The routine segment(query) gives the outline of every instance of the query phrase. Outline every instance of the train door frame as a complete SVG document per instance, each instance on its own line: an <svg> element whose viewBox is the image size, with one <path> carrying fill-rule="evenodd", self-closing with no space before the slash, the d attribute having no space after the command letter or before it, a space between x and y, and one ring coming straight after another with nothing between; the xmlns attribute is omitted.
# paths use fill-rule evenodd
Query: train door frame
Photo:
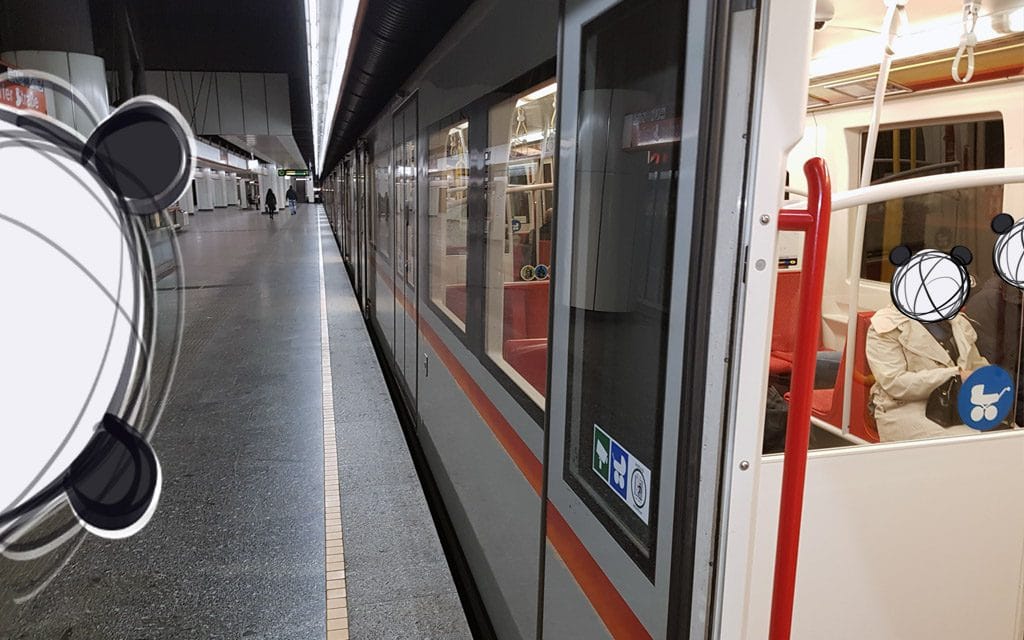
<svg viewBox="0 0 1024 640"><path fill-rule="evenodd" d="M392 191L394 219L393 225L395 236L395 293L404 299L402 318L402 354L398 355L399 333L398 329L399 307L396 297L395 320L395 364L403 374L402 378L413 408L417 407L419 327L419 228L419 152L420 146L418 120L418 92L414 92L395 107L390 117L391 141ZM399 175L399 165L403 168L404 175ZM399 125L402 132L401 138L397 135ZM403 273L399 274L399 258ZM411 207L408 200L411 191ZM399 245L403 249L399 255ZM411 142L412 150L407 149ZM397 163L401 156L402 164ZM413 256L410 260L410 249Z"/></svg>
<svg viewBox="0 0 1024 640"><path fill-rule="evenodd" d="M568 481L568 397L549 394L544 459L546 514L557 510L582 543L622 602L610 612L595 607L612 634L642 635L636 623L651 637L705 637L710 629L714 565L725 417L728 407L732 306L720 303L734 298L741 254L738 229L740 180L718 181L727 169L740 176L746 160L746 124L749 114L749 60L735 60L729 77L724 62L730 35L738 35L737 52L753 50L753 10L734 3L691 2L683 10L686 39L682 47L682 77L677 88L680 93L680 131L676 161L675 221L665 265L670 275L665 365L660 374L662 430L651 494L662 488L650 521L655 526L653 556L646 571ZM576 160L585 28L635 2L628 0L566 0L562 10L559 65L559 150L556 191L557 217L551 319L551 354L548 389L570 389L568 352L570 313L576 183ZM542 586L542 635L559 627L554 617L565 614L546 580ZM738 129L728 147L723 144L726 113ZM559 524L548 515L544 524L548 540L555 540ZM557 561L546 544L545 563Z"/></svg>
<svg viewBox="0 0 1024 640"><path fill-rule="evenodd" d="M750 152L746 169L748 176L741 198L751 213L740 226L745 250L741 286L735 298L736 337L729 358L737 363L731 374L731 386L750 392L746 398L734 398L728 419L728 440L723 457L724 474L721 501L721 525L716 535L718 552L714 566L715 602L711 616L713 637L747 638L750 595L747 591L753 555L753 538L759 481L768 374L767 357L773 320L762 321L773 305L776 284L777 216L785 187L786 163L789 153L805 134L807 71L794 64L794 60L810 60L811 48L810 30L814 22L814 2L791 3L780 9L781 4L769 2L759 6L758 42L750 101L754 115L749 138ZM760 223L753 222L753 215L758 215Z"/></svg>

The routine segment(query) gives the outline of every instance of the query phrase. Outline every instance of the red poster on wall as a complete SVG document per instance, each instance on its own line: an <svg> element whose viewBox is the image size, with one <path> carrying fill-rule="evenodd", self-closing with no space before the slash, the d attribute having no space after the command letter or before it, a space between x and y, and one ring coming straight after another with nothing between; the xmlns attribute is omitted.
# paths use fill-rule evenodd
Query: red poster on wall
<svg viewBox="0 0 1024 640"><path fill-rule="evenodd" d="M8 81L0 85L0 103L19 109L35 111L41 113L47 113L47 107L45 93L42 87Z"/></svg>

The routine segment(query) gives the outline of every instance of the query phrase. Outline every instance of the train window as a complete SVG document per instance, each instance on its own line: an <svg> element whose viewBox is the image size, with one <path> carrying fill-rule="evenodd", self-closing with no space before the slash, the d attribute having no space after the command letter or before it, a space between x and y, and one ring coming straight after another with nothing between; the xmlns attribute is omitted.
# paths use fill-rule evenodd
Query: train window
<svg viewBox="0 0 1024 640"><path fill-rule="evenodd" d="M949 249L957 244L969 247L979 255L991 255L995 238L989 226L993 209L1000 209L1003 197L1002 185L949 191L895 200L870 206L867 211L861 278L890 283L894 269L887 257L894 246L905 245L914 252L926 248ZM1001 120L988 119L953 123L900 128L879 132L872 176L872 184L928 175L979 169L1000 168L1004 166L1004 128ZM977 278L984 279L992 275L991 261L981 260L971 267Z"/></svg>
<svg viewBox="0 0 1024 640"><path fill-rule="evenodd" d="M443 126L429 135L428 181L429 285L431 301L461 329L465 331L467 304L468 190L469 179L468 166L468 119L447 126Z"/></svg>
<svg viewBox="0 0 1024 640"><path fill-rule="evenodd" d="M553 199L553 156L556 144L555 121L557 84L552 79L496 105L489 111L489 147L486 160L488 217L488 236L486 294L486 349L488 354L517 385L541 407L546 386L549 313L549 282L551 266L551 231L554 220Z"/></svg>
<svg viewBox="0 0 1024 640"><path fill-rule="evenodd" d="M683 56L684 6L668 0L627 3L597 18L583 27L576 159L569 314L565 479L646 572L653 566L657 500L650 479L658 477L662 431L673 229L675 224ZM636 42L658 42L660 46L636 47Z"/></svg>

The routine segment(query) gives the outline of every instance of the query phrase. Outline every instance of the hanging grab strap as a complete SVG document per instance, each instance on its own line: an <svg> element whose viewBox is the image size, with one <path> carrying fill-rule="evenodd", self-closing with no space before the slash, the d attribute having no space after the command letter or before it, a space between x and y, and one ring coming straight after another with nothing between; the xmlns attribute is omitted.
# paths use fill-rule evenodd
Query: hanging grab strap
<svg viewBox="0 0 1024 640"><path fill-rule="evenodd" d="M975 67L975 48L977 41L975 30L981 7L981 1L965 0L962 15L963 33L960 39L959 47L953 61L951 70L953 79L959 83L967 83L972 79ZM967 69L965 75L961 77L959 71L961 61L966 54L967 60Z"/></svg>
<svg viewBox="0 0 1024 640"><path fill-rule="evenodd" d="M908 20L906 8L909 0L886 0L885 4L887 9L883 20L882 33L885 39L884 55L891 57L895 55L895 41L903 31L905 31L908 25Z"/></svg>

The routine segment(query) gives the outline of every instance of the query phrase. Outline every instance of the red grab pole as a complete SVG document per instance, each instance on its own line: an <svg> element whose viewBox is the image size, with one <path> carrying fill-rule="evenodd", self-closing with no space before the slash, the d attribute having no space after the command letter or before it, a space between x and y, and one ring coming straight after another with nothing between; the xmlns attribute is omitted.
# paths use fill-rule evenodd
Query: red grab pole
<svg viewBox="0 0 1024 640"><path fill-rule="evenodd" d="M831 204L831 190L829 174L824 159L815 157L805 162L804 171L808 185L807 210L780 210L778 230L805 231L802 274L796 334L799 338L794 355L792 370L790 396L791 400L787 423L769 636L769 640L789 640L791 632L795 585L807 457L808 452L813 389L817 356Z"/></svg>

